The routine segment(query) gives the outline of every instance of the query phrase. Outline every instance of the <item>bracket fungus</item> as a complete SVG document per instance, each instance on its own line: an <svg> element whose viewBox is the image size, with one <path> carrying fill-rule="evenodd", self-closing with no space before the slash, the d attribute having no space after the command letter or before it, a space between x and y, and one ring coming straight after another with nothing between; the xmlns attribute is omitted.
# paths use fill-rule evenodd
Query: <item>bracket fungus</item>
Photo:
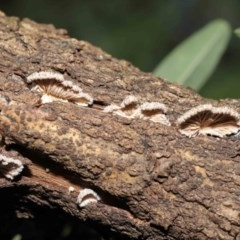
<svg viewBox="0 0 240 240"><path fill-rule="evenodd" d="M133 96L134 95L130 95L126 97L125 97L120 106L113 104L112 104L108 106L103 109L103 112L109 113L113 113L113 114L121 116L127 118L133 118L137 117L138 109L138 101L137 97Z"/></svg>
<svg viewBox="0 0 240 240"><path fill-rule="evenodd" d="M2 175L8 179L12 180L21 173L24 167L22 162L20 160L5 156L6 155L0 154L0 171Z"/></svg>
<svg viewBox="0 0 240 240"><path fill-rule="evenodd" d="M209 135L217 137L222 137L237 134L240 129L239 114L234 110L228 107L214 107L210 104L203 104L205 105L200 105L188 111L181 116L177 120L177 124L181 133L189 137L193 137L201 134L204 135Z"/></svg>
<svg viewBox="0 0 240 240"><path fill-rule="evenodd" d="M167 108L165 105L165 104L158 102L144 102L140 107L141 112L140 117L140 118L148 120L170 126L171 125L167 117L166 118Z"/></svg>
<svg viewBox="0 0 240 240"><path fill-rule="evenodd" d="M100 198L98 194L91 189L85 188L86 189L81 189L79 194L77 198L77 203L80 207L84 207L91 203L95 203L101 200L100 199Z"/></svg>
<svg viewBox="0 0 240 240"><path fill-rule="evenodd" d="M110 113L121 116L127 118L140 118L142 119L160 123L169 126L171 125L166 115L167 111L167 107L163 103L155 102L146 102L140 105L139 105L137 97L133 96L134 95L130 95L126 97L125 98L120 105L120 106L113 104L112 104L108 106L103 109L103 112Z"/></svg>
<svg viewBox="0 0 240 240"><path fill-rule="evenodd" d="M89 94L82 92L82 89L76 85L74 85L71 81L65 80L64 76L62 74L55 72L41 71L43 72L36 72L32 74L27 77L27 83L30 84L32 83L34 86L31 90L40 92L42 94L41 101L43 104L55 101L70 102L72 102L82 106L88 106L92 104L93 103L93 99L92 98Z"/></svg>

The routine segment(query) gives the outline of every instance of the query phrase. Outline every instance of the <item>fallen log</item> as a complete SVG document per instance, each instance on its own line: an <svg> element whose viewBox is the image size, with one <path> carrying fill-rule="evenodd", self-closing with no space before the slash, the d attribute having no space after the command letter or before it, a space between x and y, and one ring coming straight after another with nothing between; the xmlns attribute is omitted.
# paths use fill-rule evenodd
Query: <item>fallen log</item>
<svg viewBox="0 0 240 240"><path fill-rule="evenodd" d="M234 99L216 100L204 99L192 90L167 82L148 73L144 73L125 60L118 60L91 44L70 37L64 29L56 29L51 25L38 24L28 19L23 20L0 13L0 129L1 139L0 168L1 173L0 184L1 204L0 208L2 233L6 224L13 224L13 215L17 218L37 218L44 210L51 215L51 222L57 214L75 220L97 230L103 228L117 239L240 239L240 163L238 138L240 102Z"/></svg>

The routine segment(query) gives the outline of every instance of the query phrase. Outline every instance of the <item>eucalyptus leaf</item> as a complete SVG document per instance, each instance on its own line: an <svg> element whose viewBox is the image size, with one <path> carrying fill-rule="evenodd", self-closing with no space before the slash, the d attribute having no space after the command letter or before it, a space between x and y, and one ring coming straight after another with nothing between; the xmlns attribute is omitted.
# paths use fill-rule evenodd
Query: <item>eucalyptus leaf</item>
<svg viewBox="0 0 240 240"><path fill-rule="evenodd" d="M213 72L226 48L230 39L231 33L231 28L227 21L219 19L213 21L209 23L201 29L196 32L184 41L179 45L168 55L162 61L156 68L153 73L156 76L162 77L168 81L178 83L183 85L188 86L196 90L200 90L205 83Z"/></svg>
<svg viewBox="0 0 240 240"><path fill-rule="evenodd" d="M239 38L240 36L240 28L238 28L234 30L234 32Z"/></svg>

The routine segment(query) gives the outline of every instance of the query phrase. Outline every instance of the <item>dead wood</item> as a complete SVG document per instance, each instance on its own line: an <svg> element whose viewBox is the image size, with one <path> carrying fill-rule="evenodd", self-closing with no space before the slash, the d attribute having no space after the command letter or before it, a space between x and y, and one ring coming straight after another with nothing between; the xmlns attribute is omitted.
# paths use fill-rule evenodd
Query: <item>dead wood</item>
<svg viewBox="0 0 240 240"><path fill-rule="evenodd" d="M226 100L216 101L203 98L193 91L167 82L148 73L142 72L125 61L115 59L108 54L86 42L77 40L68 36L65 30L55 28L51 25L38 24L28 19L20 20L14 17L8 17L1 13L0 18L0 118L1 147L3 155L7 153L18 159L24 159L25 167L20 176L12 180L0 177L0 194L4 203L0 208L0 215L15 212L18 217L35 217L34 206L43 209L57 209L66 215L82 222L89 221L131 239L236 239L240 231L240 163L238 138L234 136L219 138L211 136L198 136L189 138L179 132L176 121L184 112L200 104L210 103L215 106L228 106L240 112L239 100ZM93 103L88 106L80 106L71 102L54 102L41 104L41 93L31 90L31 84L27 83L27 76L38 71L53 71L63 74L66 79L70 81L92 97ZM125 97L133 94L141 102L162 102L169 108L167 115L171 126L140 118L129 118L102 111L105 107L113 104L120 105ZM79 191L84 188L91 188L101 197L100 201L81 208L76 201ZM69 187L74 187L75 191L69 191Z"/></svg>

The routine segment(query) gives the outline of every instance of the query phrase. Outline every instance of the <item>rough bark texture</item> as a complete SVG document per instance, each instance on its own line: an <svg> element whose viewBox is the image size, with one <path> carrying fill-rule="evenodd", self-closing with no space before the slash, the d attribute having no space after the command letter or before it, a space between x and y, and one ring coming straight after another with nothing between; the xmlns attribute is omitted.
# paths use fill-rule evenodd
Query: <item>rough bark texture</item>
<svg viewBox="0 0 240 240"><path fill-rule="evenodd" d="M131 239L238 239L240 230L240 163L238 138L232 137L219 139L212 137L199 136L191 139L179 133L174 123L179 116L187 110L201 103L211 103L215 106L231 106L240 111L240 102L236 100L228 100L216 101L202 98L192 90L168 83L147 73L142 72L125 61L115 59L108 54L86 42L70 38L64 30L57 30L51 25L41 25L27 19L20 20L14 17L8 17L0 13L0 118L1 148L15 156L24 157L27 163L21 176L12 182L0 177L0 193L1 197L0 216L15 212L21 218L34 217L36 206L49 210L56 209L70 217L84 221L89 221ZM58 71L93 97L95 103L90 107L82 107L72 103L56 102L39 105L40 94L30 90L25 78L32 72L43 71ZM129 119L102 112L104 107L113 103L120 104L125 97L131 94L143 101L158 101L166 104L169 109L168 116L172 126L168 126L141 119ZM76 200L79 190L86 187L92 189L100 195L101 201L96 204L90 204L84 208L78 207ZM76 191L69 193L68 187L73 186Z"/></svg>

